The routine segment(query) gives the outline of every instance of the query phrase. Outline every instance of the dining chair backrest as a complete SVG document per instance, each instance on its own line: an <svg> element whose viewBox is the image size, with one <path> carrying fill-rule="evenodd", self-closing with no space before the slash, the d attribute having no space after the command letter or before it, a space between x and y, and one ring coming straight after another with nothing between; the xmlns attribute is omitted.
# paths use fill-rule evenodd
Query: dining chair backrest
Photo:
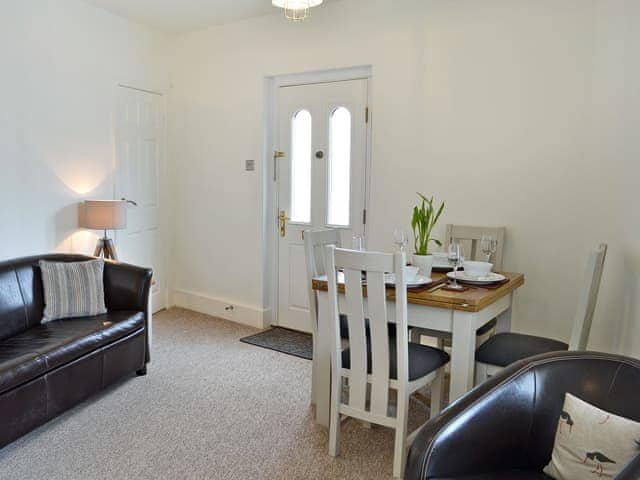
<svg viewBox="0 0 640 480"><path fill-rule="evenodd" d="M304 239L305 257L307 276L307 288L309 300L310 317L313 335L317 332L317 323L318 319L317 312L317 296L316 292L312 287L313 278L326 274L325 250L324 247L328 245L334 245L341 248L341 238L340 231L336 229L327 229L314 231L308 230L304 232Z"/></svg>
<svg viewBox="0 0 640 480"><path fill-rule="evenodd" d="M570 350L586 350L594 313L596 305L608 246L602 242L598 248L590 253L587 262L585 274L583 282L579 295L578 307L575 315L569 347Z"/></svg>
<svg viewBox="0 0 640 480"><path fill-rule="evenodd" d="M480 244L483 236L490 236L496 239L497 243L496 251L491 260L494 266L493 271L501 271L503 266L503 257L506 232L505 227L494 227L472 226L455 225L449 224L446 229L444 248L446 249L452 241L460 243L463 248L465 258L471 260L486 261L486 256L482 253Z"/></svg>
<svg viewBox="0 0 640 480"><path fill-rule="evenodd" d="M399 398L406 393L408 382L408 346L406 281L403 267L407 264L404 252L391 254L340 249L327 245L326 250L330 318L332 322L332 357L333 375L339 375L342 370L342 352L340 332L339 314L344 312L348 319L349 348L350 354L348 407L354 412L367 412L380 418L389 418L388 407L390 380L390 345L386 298L385 272L394 272L396 279L395 305L397 372L397 388ZM340 269L344 273L344 307L341 313L339 306L337 277ZM363 296L362 271L366 272L367 316L369 323L368 334L365 325L365 309ZM371 353L371 366L369 375L367 363L369 349ZM367 403L367 387L370 383L370 402Z"/></svg>

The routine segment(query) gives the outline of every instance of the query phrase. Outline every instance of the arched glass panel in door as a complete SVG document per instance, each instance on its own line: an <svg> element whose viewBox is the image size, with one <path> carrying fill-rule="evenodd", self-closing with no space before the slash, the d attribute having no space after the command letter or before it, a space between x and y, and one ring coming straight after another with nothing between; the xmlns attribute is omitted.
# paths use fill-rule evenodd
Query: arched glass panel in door
<svg viewBox="0 0 640 480"><path fill-rule="evenodd" d="M330 133L328 196L328 207L327 224L337 226L348 226L350 222L350 188L351 166L351 115L348 109L344 107L339 107L332 112L329 127Z"/></svg>
<svg viewBox="0 0 640 480"><path fill-rule="evenodd" d="M311 114L306 110L300 110L292 117L291 174L291 221L299 223L310 223L311 219L311 177L312 123Z"/></svg>

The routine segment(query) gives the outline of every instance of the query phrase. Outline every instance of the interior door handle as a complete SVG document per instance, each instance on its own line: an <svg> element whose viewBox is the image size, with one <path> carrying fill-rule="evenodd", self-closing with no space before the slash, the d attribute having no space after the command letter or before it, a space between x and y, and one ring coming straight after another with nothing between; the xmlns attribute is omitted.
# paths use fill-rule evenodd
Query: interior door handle
<svg viewBox="0 0 640 480"><path fill-rule="evenodd" d="M280 236L285 238L286 234L286 223L290 218L286 216L286 212L283 210L281 210L278 218L279 220L280 232Z"/></svg>
<svg viewBox="0 0 640 480"><path fill-rule="evenodd" d="M285 157L285 153L281 151L274 151L273 162L273 182L277 181L277 176L278 168L277 170L278 165L276 164L278 164L277 159Z"/></svg>
<svg viewBox="0 0 640 480"><path fill-rule="evenodd" d="M121 200L126 202L127 203L137 207L138 206L137 202L127 199L123 197Z"/></svg>

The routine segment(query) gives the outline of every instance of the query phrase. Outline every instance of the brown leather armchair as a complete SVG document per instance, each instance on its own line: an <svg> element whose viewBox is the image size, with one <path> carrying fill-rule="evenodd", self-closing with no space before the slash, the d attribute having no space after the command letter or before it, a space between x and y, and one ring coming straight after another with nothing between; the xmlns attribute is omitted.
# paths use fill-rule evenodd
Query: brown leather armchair
<svg viewBox="0 0 640 480"><path fill-rule="evenodd" d="M148 336L148 299L152 272L148 269L117 263L105 263L104 275L106 314L90 317L57 320L41 324L44 306L41 276L38 261L42 259L64 262L83 261L92 258L78 255L47 255L0 262L0 448L77 404L124 376L135 372L139 375L146 375L146 365L149 361Z"/></svg>
<svg viewBox="0 0 640 480"><path fill-rule="evenodd" d="M534 357L515 363L455 402L438 417L429 422L417 436L410 449L406 474L406 479L455 480L529 480L550 479L541 471L551 458L558 418L567 392L614 414L640 421L640 360L610 354L590 352L555 352ZM640 451L638 456L619 473L615 480L640 480Z"/></svg>

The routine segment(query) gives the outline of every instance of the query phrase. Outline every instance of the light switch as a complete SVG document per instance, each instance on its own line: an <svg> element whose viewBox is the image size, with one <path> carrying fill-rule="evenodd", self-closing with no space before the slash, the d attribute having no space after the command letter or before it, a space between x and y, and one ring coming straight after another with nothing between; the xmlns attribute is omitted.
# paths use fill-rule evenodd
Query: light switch
<svg viewBox="0 0 640 480"><path fill-rule="evenodd" d="M246 160L245 163L245 170L248 171L254 171L255 169L255 160Z"/></svg>

